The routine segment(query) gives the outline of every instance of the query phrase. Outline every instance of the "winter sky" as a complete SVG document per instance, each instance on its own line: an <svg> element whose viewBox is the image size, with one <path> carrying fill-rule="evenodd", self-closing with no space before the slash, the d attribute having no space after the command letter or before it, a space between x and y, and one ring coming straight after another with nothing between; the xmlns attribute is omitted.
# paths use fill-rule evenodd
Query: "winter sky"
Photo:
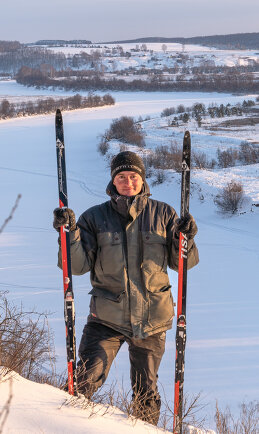
<svg viewBox="0 0 259 434"><path fill-rule="evenodd" d="M22 42L31 42L40 39L87 39L95 42L128 39L147 36L184 37L217 34L253 32L259 31L258 21L259 13L259 0L46 0L42 1L28 0L16 0L8 2L1 0L0 25L0 40L18 40Z"/></svg>

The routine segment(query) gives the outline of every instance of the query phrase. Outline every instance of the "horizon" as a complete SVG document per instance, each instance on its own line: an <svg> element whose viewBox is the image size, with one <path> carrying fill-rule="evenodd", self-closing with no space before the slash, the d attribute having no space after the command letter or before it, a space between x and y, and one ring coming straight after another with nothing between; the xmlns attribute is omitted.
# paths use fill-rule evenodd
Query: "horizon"
<svg viewBox="0 0 259 434"><path fill-rule="evenodd" d="M213 0L209 3L205 0L196 0L195 4L190 0L160 0L159 5L156 0L108 0L73 0L56 0L52 4L50 0L37 4L36 10L34 0L25 0L14 7L9 3L4 4L1 10L0 23L1 32L0 40L17 40L23 43L45 39L53 40L58 39L67 40L72 38L68 36L73 34L73 39L85 39L93 41L111 41L130 40L138 38L147 38L146 34L160 35L152 37L181 38L197 37L195 35L209 36L242 33L251 33L258 32L259 3L255 0L247 0L245 4L242 0Z"/></svg>
<svg viewBox="0 0 259 434"><path fill-rule="evenodd" d="M59 37L51 39L49 38L42 38L23 42L17 39L2 39L2 41L9 42L14 42L16 41L24 44L35 43L39 41L77 41L82 40L91 41L91 43L95 44L114 43L124 41L126 40L134 42L138 40L144 40L152 38L171 39L175 39L184 38L182 39L200 38L211 37L236 35L253 34L259 34L259 30L258 32L245 32L225 33L203 34L199 34L191 36L164 36L160 35L152 36L144 36L136 37L128 39L121 39L117 38L113 40L108 41L95 41L88 38L75 38L71 37L67 38L59 38Z"/></svg>

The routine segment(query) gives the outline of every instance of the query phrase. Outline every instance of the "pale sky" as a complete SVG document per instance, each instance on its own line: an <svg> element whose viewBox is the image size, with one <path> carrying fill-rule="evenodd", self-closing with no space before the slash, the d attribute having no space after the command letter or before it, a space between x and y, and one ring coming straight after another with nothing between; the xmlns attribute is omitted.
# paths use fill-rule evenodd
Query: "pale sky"
<svg viewBox="0 0 259 434"><path fill-rule="evenodd" d="M186 37L206 35L234 33L259 32L259 0L72 0L0 0L0 40L18 40L22 42L33 42L40 39L86 39L95 42L128 39L153 36L172 37Z"/></svg>

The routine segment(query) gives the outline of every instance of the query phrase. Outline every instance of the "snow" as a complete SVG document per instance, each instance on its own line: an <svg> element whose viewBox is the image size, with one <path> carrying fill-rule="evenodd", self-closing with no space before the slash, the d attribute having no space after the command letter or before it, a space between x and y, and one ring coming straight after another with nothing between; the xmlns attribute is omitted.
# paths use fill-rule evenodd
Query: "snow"
<svg viewBox="0 0 259 434"><path fill-rule="evenodd" d="M13 372L8 378L0 383L0 422L2 426L3 416L1 412L8 398L11 390L12 397L7 418L1 433L6 434L16 433L23 434L35 433L56 434L68 434L73 433L78 434L82 433L93 434L119 434L123 431L124 434L138 433L139 434L147 434L170 433L167 431L161 430L139 420L127 418L126 414L114 407L109 407L98 404L84 408L86 401L84 398L79 399L71 398L67 393L49 385L35 383L24 378Z"/></svg>
<svg viewBox="0 0 259 434"><path fill-rule="evenodd" d="M219 189L225 187L228 183L232 181L237 182L242 182L242 183L246 196L249 196L254 203L259 203L259 164L255 164L250 166L240 166L232 168L231 170L227 169L213 170L214 171L204 170L196 170L193 175L194 181L199 181L213 186Z"/></svg>
<svg viewBox="0 0 259 434"><path fill-rule="evenodd" d="M75 70L93 70L93 68L104 74L103 79L121 78L129 83L134 79L146 80L150 81L150 77L149 73L153 74L155 70L163 76L163 80L170 80L175 81L182 71L185 80L193 79L192 70L193 67L225 67L254 66L259 63L258 54L258 50L251 50L247 49L239 50L228 49L222 50L210 47L196 45L173 43L164 44L162 43L151 43L143 44L130 43L126 44L111 44L87 45L53 46L47 47L55 53L63 53L69 60L75 55L87 53L88 55L99 51L100 57L94 60L94 66L91 58L78 66L70 66ZM257 79L258 72L250 73ZM37 46L37 49L42 48L47 46ZM166 50L161 49L165 44ZM145 68L147 74L143 74ZM175 67L175 71L171 70Z"/></svg>
<svg viewBox="0 0 259 434"><path fill-rule="evenodd" d="M94 47L90 46L84 46L47 47L56 53L64 53L67 57L84 52L90 54L94 51L98 51L106 56L101 59L103 63L109 70L113 70L110 62L116 62L116 70L122 70L131 67L141 67L142 65L151 68L160 65L159 68L166 66L174 66L178 55L184 54L188 56L187 65L197 66L205 61L214 62L216 66L228 66L232 67L238 65L242 65L247 66L252 61L258 62L258 51L254 50L222 50L210 47L189 44L169 43L165 43L167 48L165 53L161 47L165 44L163 42L159 43L146 43L147 50L153 50L152 54L148 51L141 50L142 43L108 44L99 44ZM131 57L127 59L118 55L114 56L105 53L105 47L111 48L121 46L125 52L131 52ZM140 50L139 52L130 51L138 46ZM156 62L151 59L154 56L158 57Z"/></svg>
<svg viewBox="0 0 259 434"><path fill-rule="evenodd" d="M249 400L258 399L259 357L258 293L259 267L258 237L259 233L258 208L246 209L246 213L229 218L219 216L212 200L217 188L223 186L224 182L234 176L242 177L246 192L253 201L258 200L258 165L231 168L220 171L195 171L192 176L193 187L190 207L199 227L197 239L200 255L200 264L188 273L187 347L186 351L185 392L193 396L201 391L207 406L204 412L208 419L208 426L212 427L216 398L222 406L227 404L234 408L245 399ZM23 194L19 206L12 220L0 236L1 275L0 290L9 290L9 299L21 302L27 308L36 307L38 311L52 311L49 322L54 331L58 372L66 368L62 275L57 266L57 235L52 226L52 211L58 204L55 145L54 115L0 121L1 160L0 165L1 200L0 223L5 220L14 203L18 193ZM161 127L161 138L155 128L162 109L182 104L189 106L198 101L207 105L211 103L236 103L252 97L225 94L189 92L172 93L112 92L116 100L115 106L64 112L65 137L68 178L69 206L75 210L77 217L88 207L107 200L105 189L109 179L109 170L106 160L97 153L98 136L108 128L112 119L125 115L137 117L151 116L150 135L151 145L171 139L182 140L184 128L170 132ZM167 334L167 345L159 373L159 387L163 400L167 399L172 408L174 380L175 333L174 329ZM77 346L88 314L90 283L87 275L73 278L75 293ZM244 137L238 132L220 136L201 133L193 127L191 133L194 145L213 154L217 146L236 146ZM179 211L180 198L179 175L169 171L166 183L151 188L153 198L166 201ZM53 429L52 425L64 413L71 414L73 422L77 423L77 409L62 407L53 418L36 410L34 399L27 403L31 411L30 417L23 411L24 424L30 424L29 417L39 423L39 429ZM72 93L66 92L26 88L11 81L0 82L0 94L28 98L32 95L67 95ZM130 389L128 352L125 344L118 355L107 380L108 384L116 380ZM44 385L38 385L41 391L39 396L49 396L53 405L51 415L64 399L64 393ZM170 271L173 296L177 299L177 274ZM83 426L87 417L80 414L77 433ZM25 388L25 383L18 381L17 391ZM125 421L122 430L131 430L131 426ZM208 136L213 150L207 148ZM204 194L205 200L200 201L200 193ZM56 425L52 432L59 432Z"/></svg>

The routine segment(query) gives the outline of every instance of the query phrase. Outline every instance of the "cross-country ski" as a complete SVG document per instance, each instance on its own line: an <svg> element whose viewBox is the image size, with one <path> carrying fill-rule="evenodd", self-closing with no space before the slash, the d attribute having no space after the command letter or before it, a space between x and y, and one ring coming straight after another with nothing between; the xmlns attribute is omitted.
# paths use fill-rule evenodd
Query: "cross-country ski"
<svg viewBox="0 0 259 434"><path fill-rule="evenodd" d="M60 236L62 260L64 294L64 312L66 332L67 365L68 373L68 390L71 395L77 395L76 382L76 349L75 326L75 319L74 298L72 281L70 247L69 228L69 223L60 227ZM66 211L68 204L67 185L66 176L65 149L63 123L61 111L58 109L56 113L55 123L56 131L56 144L57 166L58 180L59 202L59 207Z"/></svg>
<svg viewBox="0 0 259 434"><path fill-rule="evenodd" d="M184 374L185 356L186 334L186 308L187 286L187 270L188 248L188 237L180 231L179 242L179 257L178 280L177 320L176 331L176 350L175 373L174 413L174 434L182 434L183 414L183 396ZM189 211L190 183L191 153L191 140L189 131L186 130L183 141L182 164L181 197L181 201L180 214L183 219L188 215Z"/></svg>

